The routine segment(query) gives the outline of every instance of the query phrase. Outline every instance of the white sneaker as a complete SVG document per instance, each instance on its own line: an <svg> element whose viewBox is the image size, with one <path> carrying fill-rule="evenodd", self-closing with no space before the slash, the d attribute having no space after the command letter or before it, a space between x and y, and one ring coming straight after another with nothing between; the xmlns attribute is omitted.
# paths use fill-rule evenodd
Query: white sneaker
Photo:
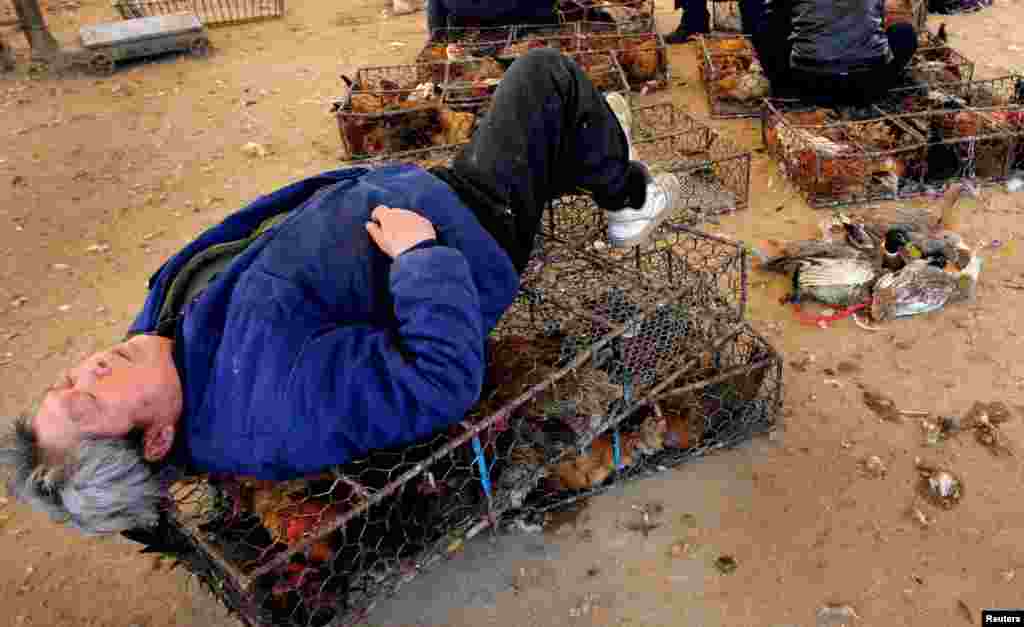
<svg viewBox="0 0 1024 627"><path fill-rule="evenodd" d="M658 173L647 186L645 204L639 209L627 208L617 211L607 211L608 237L612 246L622 248L638 245L679 206L683 194L679 179L671 173Z"/></svg>
<svg viewBox="0 0 1024 627"><path fill-rule="evenodd" d="M626 98L620 92L612 92L606 95L606 101L616 116L622 128L627 139L628 151L629 154L628 159L631 161L635 160L635 155L631 133L632 113L630 106Z"/></svg>

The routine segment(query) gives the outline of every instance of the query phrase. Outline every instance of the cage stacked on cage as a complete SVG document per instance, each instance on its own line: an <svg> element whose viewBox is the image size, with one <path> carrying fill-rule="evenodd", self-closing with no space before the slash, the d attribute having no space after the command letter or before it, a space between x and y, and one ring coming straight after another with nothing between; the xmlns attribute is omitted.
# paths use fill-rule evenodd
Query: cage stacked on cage
<svg viewBox="0 0 1024 627"><path fill-rule="evenodd" d="M264 19L283 17L285 10L284 0L114 0L113 5L123 19L129 19L186 12L195 13L204 25L211 26L235 24Z"/></svg>
<svg viewBox="0 0 1024 627"><path fill-rule="evenodd" d="M784 107L777 102L766 101L763 112L762 130L765 147L780 160L784 171L808 196L812 206L831 206L913 196L941 187L952 181L967 178L981 183L1002 181L1011 173L1020 142L1019 131L1014 125L1022 107L1013 104L976 109L960 107L891 114L876 106L874 118L849 121L839 120L832 110L809 107Z"/></svg>
<svg viewBox="0 0 1024 627"><path fill-rule="evenodd" d="M708 266L666 249L658 253L666 260L650 272L547 239L523 277L523 291L489 339L489 371L481 402L463 420L432 439L397 450L377 452L364 459L300 481L273 483L235 477L205 476L175 483L161 533L162 550L173 552L249 625L358 625L377 602L420 571L456 552L467 540L506 515L550 507L556 499L600 489L621 476L631 476L746 439L774 425L781 400L780 360L771 347L744 325L716 317L692 303L715 300L698 293L718 285ZM721 247L742 259L742 247L722 242ZM726 264L721 271L738 273L743 262Z"/></svg>
<svg viewBox="0 0 1024 627"><path fill-rule="evenodd" d="M444 77L448 69L447 64L425 63L405 65L363 68L358 71L354 80L346 79L349 84L345 97L334 105L333 111L337 119L343 147L344 159L357 159L468 141L475 127L477 117L472 111L457 111L444 104L444 86L431 80L440 72Z"/></svg>
<svg viewBox="0 0 1024 627"><path fill-rule="evenodd" d="M700 38L701 45L698 51L701 76L708 98L712 118L727 118L758 117L761 101L769 92L769 82L762 69L750 38L742 35L707 35Z"/></svg>

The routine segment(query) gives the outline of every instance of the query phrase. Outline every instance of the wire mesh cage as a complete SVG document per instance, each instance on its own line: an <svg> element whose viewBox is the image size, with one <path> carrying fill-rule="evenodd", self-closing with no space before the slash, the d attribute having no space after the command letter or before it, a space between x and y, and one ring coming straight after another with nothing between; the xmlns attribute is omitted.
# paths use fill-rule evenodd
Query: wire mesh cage
<svg viewBox="0 0 1024 627"><path fill-rule="evenodd" d="M923 83L947 83L972 80L974 74L975 64L949 46L941 45L937 46L919 47L908 66L908 72L913 79Z"/></svg>
<svg viewBox="0 0 1024 627"><path fill-rule="evenodd" d="M610 51L614 53L631 87L642 88L653 86L660 89L668 86L670 80L667 47L661 35L656 32L621 34L600 32L580 35L581 51L588 52L599 52Z"/></svg>
<svg viewBox="0 0 1024 627"><path fill-rule="evenodd" d="M443 88L429 80L437 71L438 64L412 64L408 65L361 68L350 83L346 96L334 105L334 113L338 122L344 155L349 159L466 142L471 135L476 123L476 116L471 112L455 111L443 105Z"/></svg>
<svg viewBox="0 0 1024 627"><path fill-rule="evenodd" d="M114 0L113 7L123 19L129 19L187 12L195 13L204 25L211 26L236 24L265 19L283 17L285 10L284 0Z"/></svg>
<svg viewBox="0 0 1024 627"><path fill-rule="evenodd" d="M780 159L784 172L806 193L813 206L832 206L906 197L922 194L964 178L980 183L1003 181L1009 176L1020 141L1019 131L1014 126L1022 107L1012 105L979 109L957 108L890 114L876 106L877 116L871 119L840 121L829 110L810 107L784 109L776 102L766 101L763 112L762 131L766 148Z"/></svg>
<svg viewBox="0 0 1024 627"><path fill-rule="evenodd" d="M580 41L578 24L549 25L518 25L513 28L513 36L507 47L499 52L498 57L517 58L536 48L554 48L564 53L569 54L580 50Z"/></svg>
<svg viewBox="0 0 1024 627"><path fill-rule="evenodd" d="M885 0L885 28L897 23L908 23L914 26L917 31L926 31L928 8L928 0Z"/></svg>
<svg viewBox="0 0 1024 627"><path fill-rule="evenodd" d="M488 341L488 372L480 402L459 422L418 444L372 454L363 459L302 480L274 483L239 477L205 476L185 479L172 486L161 528L147 535L154 548L174 554L248 625L354 625L363 622L375 603L424 570L459 550L467 540L516 510L525 511L573 491L592 490L624 476L636 476L742 440L773 425L781 402L780 360L771 347L746 326L719 319L694 303L715 300L700 294L713 286L685 272L665 273L662 265L638 268L544 237L523 278L521 292ZM689 264L670 249L658 254L680 268Z"/></svg>
<svg viewBox="0 0 1024 627"><path fill-rule="evenodd" d="M759 117L762 99L769 94L769 82L758 60L750 38L742 35L711 35L700 37L701 45L698 51L701 77L708 97L712 118L734 118Z"/></svg>
<svg viewBox="0 0 1024 627"><path fill-rule="evenodd" d="M922 86L898 88L891 90L875 103L882 113L912 113L942 109L985 108L1024 104L1024 78L1018 75L1009 75L997 78L933 84Z"/></svg>
<svg viewBox="0 0 1024 627"><path fill-rule="evenodd" d="M416 63L432 63L445 62L449 60L449 45L453 44L458 47L452 54L461 54L479 57L493 57L508 46L512 39L514 27L510 26L496 27L471 28L467 27L449 27L437 28L432 31L430 40L416 57Z"/></svg>
<svg viewBox="0 0 1024 627"><path fill-rule="evenodd" d="M542 485L526 499L522 508L508 513L506 518L533 524L543 524L546 515L605 491L619 482L648 477L710 452L744 442L754 434L769 432L777 425L783 396L782 360L771 345L746 324L740 324L724 340L710 341L699 368L673 382L674 388L635 406L635 411L572 458L550 467Z"/></svg>
<svg viewBox="0 0 1024 627"><path fill-rule="evenodd" d="M561 23L585 22L600 30L607 28L617 29L621 32L651 32L655 30L654 19L654 0L560 0L555 7Z"/></svg>
<svg viewBox="0 0 1024 627"><path fill-rule="evenodd" d="M710 3L710 26L712 33L740 33L743 29L739 2L732 0L712 0Z"/></svg>

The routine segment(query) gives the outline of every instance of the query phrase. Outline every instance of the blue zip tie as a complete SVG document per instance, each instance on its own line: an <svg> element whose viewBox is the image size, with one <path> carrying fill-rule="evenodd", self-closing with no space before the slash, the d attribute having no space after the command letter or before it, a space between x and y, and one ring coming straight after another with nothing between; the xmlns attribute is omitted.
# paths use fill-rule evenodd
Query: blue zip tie
<svg viewBox="0 0 1024 627"><path fill-rule="evenodd" d="M621 441L619 429L613 430L613 462L616 470L621 470L623 467L621 459Z"/></svg>
<svg viewBox="0 0 1024 627"><path fill-rule="evenodd" d="M623 387L623 399L627 406L632 402L633 390L633 378L631 372L625 379Z"/></svg>
<svg viewBox="0 0 1024 627"><path fill-rule="evenodd" d="M480 441L478 433L472 439L472 443L473 449L476 455L476 460L480 476L482 487L487 498L491 499L491 487L489 475L483 450Z"/></svg>

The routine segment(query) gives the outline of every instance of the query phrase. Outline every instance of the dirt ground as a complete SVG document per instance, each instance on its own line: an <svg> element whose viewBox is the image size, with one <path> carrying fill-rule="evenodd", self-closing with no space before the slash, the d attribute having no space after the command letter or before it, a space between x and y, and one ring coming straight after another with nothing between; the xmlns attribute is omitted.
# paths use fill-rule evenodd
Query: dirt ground
<svg viewBox="0 0 1024 627"><path fill-rule="evenodd" d="M866 331L845 320L825 330L801 325L778 302L786 282L752 272L749 317L787 358L785 429L775 438L618 489L593 501L583 515L542 540L549 552L532 559L486 561L471 568L500 569L516 586L499 586L483 601L456 608L432 622L453 625L811 625L816 608L829 602L850 603L866 625L976 625L979 608L1024 606L1024 481L1019 458L1024 440L1021 296L1024 283L1021 218L1024 196L994 189L965 204L965 232L987 260L976 303ZM425 15L389 16L383 0L292 4L283 20L213 30L214 55L208 59L172 58L125 67L110 78L29 79L24 75L0 81L0 243L0 416L19 413L68 363L120 337L144 298L145 281L164 258L199 232L258 195L338 164L339 138L327 105L340 91L339 76L362 66L409 62L423 41ZM124 540L85 539L3 498L0 511L0 622L12 625L111 626L230 625L222 610L178 572L167 573ZM767 239L811 236L820 214L807 207L764 154L754 153L752 207L711 229L757 245ZM879 390L906 410L962 416L975 401L1004 401L1017 412L1003 431L1018 455L996 457L966 433L938 447L927 447L916 417L897 423L880 421L862 402L860 385ZM1024 4L998 0L993 8L974 15L929 19L949 22L953 45L978 63L977 75L990 78L1022 66ZM964 479L967 494L960 506L945 512L914 500L915 456L951 465ZM63 43L75 44L78 25L115 18L108 1L50 1L49 22ZM676 84L670 96L703 117L708 109L697 77L694 44L670 51ZM633 505L649 498L665 503L664 523L644 539L617 526ZM758 126L748 120L714 124L752 150L760 145ZM882 478L865 477L859 464L874 454L889 468ZM720 576L711 564L720 553L734 556L739 566L732 575ZM671 0L657 0L662 31L676 26ZM266 158L248 158L240 148L251 140L268 146ZM916 506L932 521L925 528L907 513ZM674 558L669 548L680 541L693 548Z"/></svg>

